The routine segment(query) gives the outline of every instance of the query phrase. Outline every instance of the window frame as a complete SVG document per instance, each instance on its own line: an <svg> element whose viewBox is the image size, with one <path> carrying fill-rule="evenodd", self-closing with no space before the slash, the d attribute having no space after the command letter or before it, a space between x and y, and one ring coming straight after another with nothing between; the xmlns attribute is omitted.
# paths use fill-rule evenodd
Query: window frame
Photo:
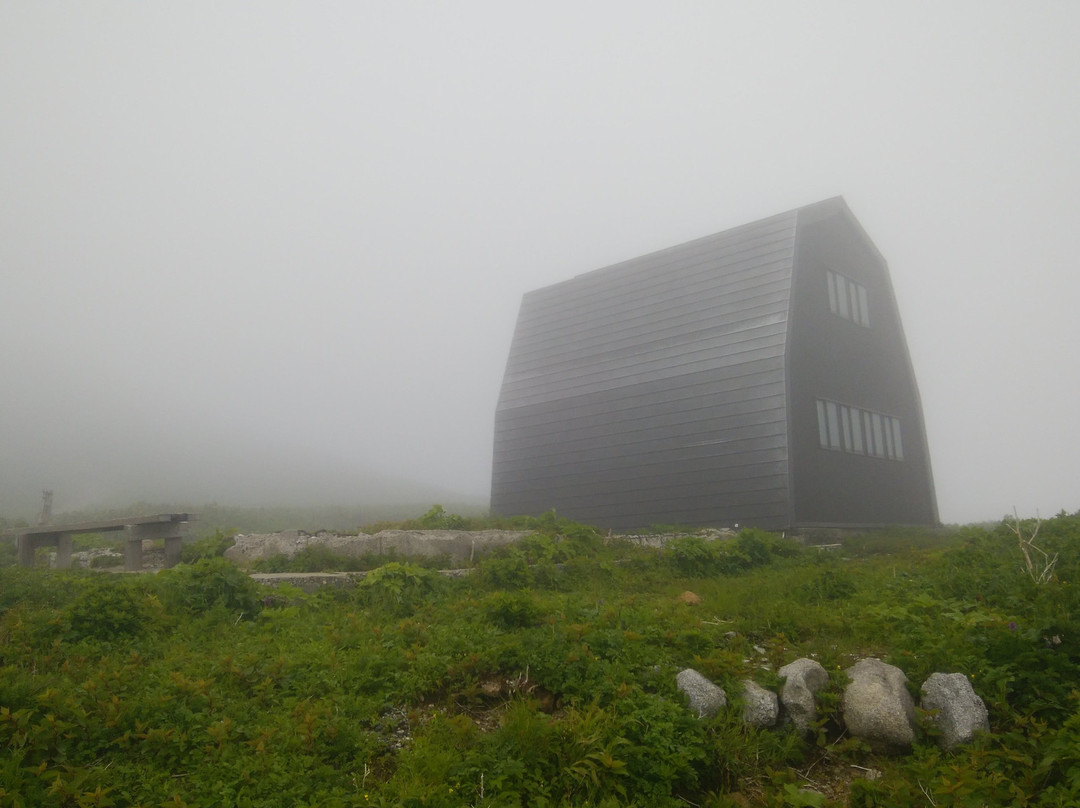
<svg viewBox="0 0 1080 808"><path fill-rule="evenodd" d="M815 398L815 406L818 422L819 448L851 454L897 461L904 461L901 421L898 417L824 398Z"/></svg>
<svg viewBox="0 0 1080 808"><path fill-rule="evenodd" d="M850 278L826 267L826 277L829 307L832 314L866 328L870 328L869 307L869 296L865 286Z"/></svg>

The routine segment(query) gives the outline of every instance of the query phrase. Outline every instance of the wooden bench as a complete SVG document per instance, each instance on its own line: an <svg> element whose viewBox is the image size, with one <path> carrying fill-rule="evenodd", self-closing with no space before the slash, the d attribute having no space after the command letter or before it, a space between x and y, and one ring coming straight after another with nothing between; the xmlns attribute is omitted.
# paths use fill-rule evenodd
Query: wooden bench
<svg viewBox="0 0 1080 808"><path fill-rule="evenodd" d="M183 532L188 522L194 520L194 515L174 513L54 525L41 525L4 531L3 536L16 538L19 565L32 568L36 550L40 547L56 547L56 568L67 568L71 566L72 550L72 537L77 534L123 531L125 538L125 571L136 571L142 569L142 541L148 539L165 539L165 567L171 567L180 562Z"/></svg>

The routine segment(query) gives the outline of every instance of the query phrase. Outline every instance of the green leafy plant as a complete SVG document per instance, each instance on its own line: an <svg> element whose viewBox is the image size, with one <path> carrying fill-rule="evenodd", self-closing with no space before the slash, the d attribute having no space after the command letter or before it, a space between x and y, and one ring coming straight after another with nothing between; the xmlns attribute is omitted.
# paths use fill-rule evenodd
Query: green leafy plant
<svg viewBox="0 0 1080 808"><path fill-rule="evenodd" d="M262 590L226 561L215 557L150 576L120 576L74 570L0 568L0 805L129 805L516 806L811 806L978 805L1059 806L1080 803L1077 624L1080 607L1080 514L1061 514L1040 523L1040 546L1059 557L1051 578L1038 584L1018 568L1015 536L1006 524L965 528L951 534L886 531L854 550L800 551L772 534L685 544L679 554L604 538L551 515L508 520L536 535L480 561L471 575L452 579L397 559L381 566L352 589ZM842 731L840 708L846 666L869 654L887 659L907 672L913 690L933 670L963 671L989 708L992 731L951 751L938 749L932 733L902 757L884 757ZM815 656L830 671L830 684L817 694L818 718L808 741L789 727L758 730L741 721L739 682L747 678L778 691L778 667L800 656ZM728 690L730 707L704 721L687 709L674 676L691 666ZM802 789L809 779L828 786L829 798ZM850 778L861 770L880 772L876 780Z"/></svg>
<svg viewBox="0 0 1080 808"><path fill-rule="evenodd" d="M231 530L226 531L218 529L213 534L183 545L181 559L183 563L192 564L204 558L214 558L223 556L226 551L235 544L235 531Z"/></svg>
<svg viewBox="0 0 1080 808"><path fill-rule="evenodd" d="M64 612L70 627L67 635L75 640L90 638L101 640L121 639L135 636L145 631L153 616L149 606L147 594L137 582L109 578L92 582L86 585Z"/></svg>
<svg viewBox="0 0 1080 808"><path fill-rule="evenodd" d="M263 604L257 584L241 569L224 558L212 557L201 559L193 564L180 566L163 572L158 575L163 595L162 600L172 607L178 607L195 614L204 614L214 607L219 606L246 619L253 619L261 611Z"/></svg>
<svg viewBox="0 0 1080 808"><path fill-rule="evenodd" d="M462 517L458 515L446 512L442 505L436 504L426 513L419 520L420 525L426 529L461 530L467 528L467 521Z"/></svg>
<svg viewBox="0 0 1080 808"><path fill-rule="evenodd" d="M489 620L494 624L503 629L514 629L535 625L539 619L541 610L534 597L525 590L517 593L497 592L493 593L484 600L484 607Z"/></svg>
<svg viewBox="0 0 1080 808"><path fill-rule="evenodd" d="M430 600L439 588L441 582L437 573L414 564L393 562L371 571L361 582L358 588L358 595L362 603L390 614L407 615Z"/></svg>

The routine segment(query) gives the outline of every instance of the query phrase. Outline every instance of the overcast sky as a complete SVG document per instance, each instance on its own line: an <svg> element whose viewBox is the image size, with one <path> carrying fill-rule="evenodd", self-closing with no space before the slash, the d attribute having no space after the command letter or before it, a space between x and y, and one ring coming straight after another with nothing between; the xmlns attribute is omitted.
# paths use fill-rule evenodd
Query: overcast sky
<svg viewBox="0 0 1080 808"><path fill-rule="evenodd" d="M1080 508L1080 154L1080 2L505 3L309 2L58 3L0 1L0 458L9 486L37 494L50 484L48 468L20 473L28 446L69 467L93 457L86 440L212 447L214 434L282 445L478 497L489 493L494 409L521 295L531 288L840 194L888 260L922 396L942 520L960 522Z"/></svg>

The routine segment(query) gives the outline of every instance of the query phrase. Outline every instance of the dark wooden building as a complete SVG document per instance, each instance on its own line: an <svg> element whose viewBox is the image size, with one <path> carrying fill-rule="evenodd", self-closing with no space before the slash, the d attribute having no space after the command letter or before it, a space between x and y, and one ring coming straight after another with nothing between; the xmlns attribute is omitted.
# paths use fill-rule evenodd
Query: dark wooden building
<svg viewBox="0 0 1080 808"><path fill-rule="evenodd" d="M886 263L841 198L835 198L586 274L524 295L496 412L491 509L500 514L537 514L554 508L559 515L604 527L626 529L658 524L753 525L768 529L937 523L938 515L920 400Z"/></svg>

